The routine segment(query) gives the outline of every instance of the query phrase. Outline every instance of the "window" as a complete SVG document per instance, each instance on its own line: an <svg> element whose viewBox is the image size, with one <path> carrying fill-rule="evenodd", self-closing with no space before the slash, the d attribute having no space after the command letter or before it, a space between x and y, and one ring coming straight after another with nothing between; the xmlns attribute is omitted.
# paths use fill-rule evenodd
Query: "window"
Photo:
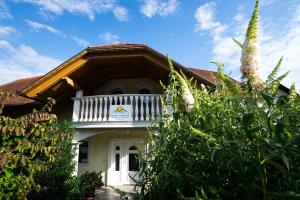
<svg viewBox="0 0 300 200"><path fill-rule="evenodd" d="M129 171L139 171L139 166L138 155L135 153L129 153Z"/></svg>
<svg viewBox="0 0 300 200"><path fill-rule="evenodd" d="M111 90L111 94L123 94L124 93L122 89L118 88L115 88Z"/></svg>
<svg viewBox="0 0 300 200"><path fill-rule="evenodd" d="M130 146L129 149L129 171L139 171L139 165L138 156L136 152L137 152L137 147L133 145L134 146Z"/></svg>
<svg viewBox="0 0 300 200"><path fill-rule="evenodd" d="M88 142L86 141L84 141L80 143L79 148L79 157L78 162L81 163L88 163Z"/></svg>
<svg viewBox="0 0 300 200"><path fill-rule="evenodd" d="M136 146L132 146L128 149L131 150L137 150Z"/></svg>
<svg viewBox="0 0 300 200"><path fill-rule="evenodd" d="M120 171L120 155L121 154L117 153L115 155L115 171Z"/></svg>
<svg viewBox="0 0 300 200"><path fill-rule="evenodd" d="M150 90L146 88L143 88L139 90L139 94L151 94Z"/></svg>

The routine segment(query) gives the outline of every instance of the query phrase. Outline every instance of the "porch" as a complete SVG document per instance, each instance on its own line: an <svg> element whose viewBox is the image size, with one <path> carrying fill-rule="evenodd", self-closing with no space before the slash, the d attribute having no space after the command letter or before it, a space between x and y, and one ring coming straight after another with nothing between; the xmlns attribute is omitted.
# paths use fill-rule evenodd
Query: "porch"
<svg viewBox="0 0 300 200"><path fill-rule="evenodd" d="M145 127L151 125L151 121L156 120L162 113L161 94L127 94L105 95L83 96L83 91L77 91L76 97L72 98L74 102L73 107L73 116L72 121L75 128L113 128L122 127L126 128L135 127Z"/></svg>
<svg viewBox="0 0 300 200"><path fill-rule="evenodd" d="M92 172L97 172L101 171L105 185L112 185L116 186L125 185L131 185L135 182L129 177L139 177L135 174L139 171L136 158L137 148L141 150L145 147L147 139L149 136L149 131L145 128L130 128L104 129L106 130L94 128L96 129L79 129L73 139L74 148L76 149L76 155L74 158L76 171L75 169L74 175L81 175L87 171Z"/></svg>

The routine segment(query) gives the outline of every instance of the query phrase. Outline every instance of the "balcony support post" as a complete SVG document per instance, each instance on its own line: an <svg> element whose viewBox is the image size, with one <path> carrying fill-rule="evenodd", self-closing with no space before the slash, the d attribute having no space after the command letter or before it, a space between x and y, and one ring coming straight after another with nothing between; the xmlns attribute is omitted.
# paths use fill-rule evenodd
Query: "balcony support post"
<svg viewBox="0 0 300 200"><path fill-rule="evenodd" d="M78 122L79 120L80 114L79 116L80 112L80 99L76 99L74 100L73 109L73 117L72 117L74 122ZM77 90L76 93L76 97L82 97L83 95L83 91L81 90Z"/></svg>

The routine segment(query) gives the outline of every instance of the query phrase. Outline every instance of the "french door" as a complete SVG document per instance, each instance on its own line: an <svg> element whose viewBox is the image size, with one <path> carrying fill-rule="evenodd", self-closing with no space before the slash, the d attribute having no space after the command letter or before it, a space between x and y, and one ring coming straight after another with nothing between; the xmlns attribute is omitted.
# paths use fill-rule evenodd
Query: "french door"
<svg viewBox="0 0 300 200"><path fill-rule="evenodd" d="M110 156L108 168L108 185L132 185L136 182L132 179L139 180L139 170L138 151L139 148L143 152L145 147L141 140L118 140L114 141L111 141L110 146Z"/></svg>

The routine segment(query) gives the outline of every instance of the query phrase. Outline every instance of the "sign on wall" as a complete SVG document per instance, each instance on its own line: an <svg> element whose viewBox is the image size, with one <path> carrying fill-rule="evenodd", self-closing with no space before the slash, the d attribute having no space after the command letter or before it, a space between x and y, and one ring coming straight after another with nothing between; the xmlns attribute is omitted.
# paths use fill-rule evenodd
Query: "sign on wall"
<svg viewBox="0 0 300 200"><path fill-rule="evenodd" d="M109 116L109 121L132 121L132 106L130 105L110 105Z"/></svg>

